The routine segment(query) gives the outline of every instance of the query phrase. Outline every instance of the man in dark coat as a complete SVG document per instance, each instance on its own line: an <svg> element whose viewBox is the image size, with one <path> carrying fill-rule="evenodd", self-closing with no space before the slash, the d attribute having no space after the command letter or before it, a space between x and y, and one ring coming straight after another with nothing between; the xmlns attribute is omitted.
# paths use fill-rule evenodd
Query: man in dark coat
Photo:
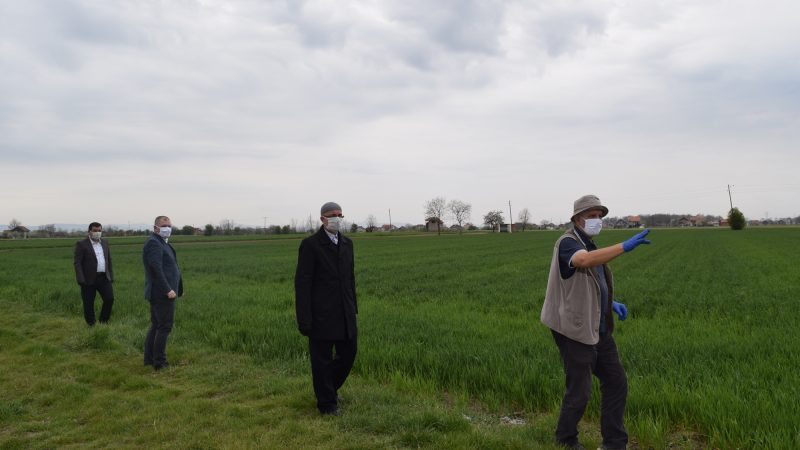
<svg viewBox="0 0 800 450"><path fill-rule="evenodd" d="M99 319L100 323L107 323L110 318L114 301L113 286L113 273L111 255L107 241L102 239L102 225L97 222L93 222L89 225L87 238L77 242L74 251L74 266L77 284L80 284L85 322L91 327L96 323L94 307L96 295L99 291L102 300L102 306Z"/></svg>
<svg viewBox="0 0 800 450"><path fill-rule="evenodd" d="M144 348L144 364L153 366L156 371L161 370L169 366L166 356L166 346L168 337L173 325L175 309L175 300L183 294L183 286L181 273L179 269L175 250L168 242L172 230L170 217L158 216L155 220L153 231L146 241L143 250L143 260L145 272L145 286L144 295L150 304L150 312L151 324L146 336Z"/></svg>
<svg viewBox="0 0 800 450"><path fill-rule="evenodd" d="M339 415L338 391L344 383L354 363L357 347L357 331L356 320L357 308L354 269L353 242L339 231L343 217L341 207L333 202L328 202L321 207L322 226L315 234L303 240L300 246L295 282L297 324L301 334L309 338L309 351L314 389L320 414Z"/></svg>

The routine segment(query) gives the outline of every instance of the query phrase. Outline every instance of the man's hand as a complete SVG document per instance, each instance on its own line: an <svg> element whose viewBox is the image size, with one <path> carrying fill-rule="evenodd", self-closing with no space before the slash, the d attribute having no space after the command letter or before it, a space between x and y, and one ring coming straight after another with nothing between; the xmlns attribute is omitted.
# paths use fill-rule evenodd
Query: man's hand
<svg viewBox="0 0 800 450"><path fill-rule="evenodd" d="M623 242L623 248L625 252L630 252L639 245L644 244L650 244L651 242L645 238L649 233L651 229L645 229L645 230L637 234L631 238Z"/></svg>
<svg viewBox="0 0 800 450"><path fill-rule="evenodd" d="M624 321L627 317L628 313L627 307L623 304L615 301L612 301L612 310L617 314L620 321Z"/></svg>
<svg viewBox="0 0 800 450"><path fill-rule="evenodd" d="M168 299L172 299L173 300L177 298L177 295L175 291L173 290L172 290L167 293L167 295Z"/></svg>

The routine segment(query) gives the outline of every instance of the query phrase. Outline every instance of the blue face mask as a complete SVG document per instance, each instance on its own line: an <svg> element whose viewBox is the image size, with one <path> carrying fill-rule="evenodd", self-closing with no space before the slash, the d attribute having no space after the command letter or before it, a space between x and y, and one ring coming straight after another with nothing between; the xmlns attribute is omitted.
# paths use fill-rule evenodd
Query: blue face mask
<svg viewBox="0 0 800 450"><path fill-rule="evenodd" d="M590 236L595 236L601 233L602 227L602 219L592 218L588 218L590 219L585 219L585 223L584 228L585 233Z"/></svg>

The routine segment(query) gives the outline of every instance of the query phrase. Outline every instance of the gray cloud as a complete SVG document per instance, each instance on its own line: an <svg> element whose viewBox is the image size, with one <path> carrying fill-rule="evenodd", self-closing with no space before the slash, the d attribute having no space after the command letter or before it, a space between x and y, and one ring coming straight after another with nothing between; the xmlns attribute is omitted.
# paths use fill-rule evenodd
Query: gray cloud
<svg viewBox="0 0 800 450"><path fill-rule="evenodd" d="M268 214L280 223L305 217L332 173L354 217L364 217L390 202L398 220L416 222L425 199L439 194L474 202L474 211L501 207L507 196L535 211L537 218L557 218L573 198L595 188L620 200L617 208L629 213L663 210L724 213L724 202L691 194L732 183L762 185L794 176L787 169L798 165L800 42L794 3L774 0L757 6L745 1L694 3L640 2L480 1L270 2L229 1L110 2L60 1L2 2L0 9L0 155L4 163L0 174L7 183L32 185L26 201L4 200L4 211L20 211L35 217L56 202L64 215L97 187L91 173L113 172L114 194L124 206L114 207L113 214L140 212L149 220L148 200L137 188L160 180L147 171L153 161L175 169L176 199L186 220L215 222L223 215L243 223L252 209L274 209ZM771 197L754 190L746 207L795 214L783 194ZM570 178L575 193L563 188L565 167L575 167ZM85 169L90 182L75 182L72 172ZM200 205L192 197L200 191L207 200ZM73 222L68 216L40 220ZM641 202L643 198L659 198L656 205Z"/></svg>

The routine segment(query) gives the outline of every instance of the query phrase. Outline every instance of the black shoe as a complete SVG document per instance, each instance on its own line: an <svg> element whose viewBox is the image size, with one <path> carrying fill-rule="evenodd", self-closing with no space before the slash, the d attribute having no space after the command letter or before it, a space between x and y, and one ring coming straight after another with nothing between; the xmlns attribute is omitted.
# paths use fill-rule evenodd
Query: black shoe
<svg viewBox="0 0 800 450"><path fill-rule="evenodd" d="M569 450L587 450L583 445L578 442L574 444L568 444L560 442L556 442L558 443L556 444L562 448Z"/></svg>
<svg viewBox="0 0 800 450"><path fill-rule="evenodd" d="M340 409L337 407L333 407L335 408L324 410L320 410L320 414L324 416L326 415L335 416L340 416L341 414Z"/></svg>
<svg viewBox="0 0 800 450"><path fill-rule="evenodd" d="M168 369L171 366L167 363L165 363L161 365L155 365L153 366L155 371L160 371Z"/></svg>

